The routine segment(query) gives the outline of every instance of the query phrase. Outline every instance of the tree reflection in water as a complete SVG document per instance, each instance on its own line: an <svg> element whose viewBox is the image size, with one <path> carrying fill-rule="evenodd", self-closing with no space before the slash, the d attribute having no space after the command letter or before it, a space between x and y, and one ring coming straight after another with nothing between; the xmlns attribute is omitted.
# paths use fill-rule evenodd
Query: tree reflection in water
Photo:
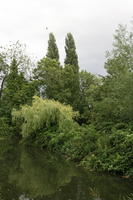
<svg viewBox="0 0 133 200"><path fill-rule="evenodd" d="M65 161L58 156L47 152L36 149L28 148L21 147L16 144L11 144L7 142L2 142L0 145L0 200L69 200L67 199L76 200L132 200L132 191L133 180L120 178L106 175L93 173L89 173L75 167L72 163Z"/></svg>

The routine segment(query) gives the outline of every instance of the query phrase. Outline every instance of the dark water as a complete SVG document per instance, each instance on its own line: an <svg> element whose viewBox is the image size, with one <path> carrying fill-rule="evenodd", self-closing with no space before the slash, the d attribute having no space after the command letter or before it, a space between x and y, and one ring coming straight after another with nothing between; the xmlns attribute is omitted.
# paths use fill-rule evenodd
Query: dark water
<svg viewBox="0 0 133 200"><path fill-rule="evenodd" d="M63 160L59 157L37 149L33 149L21 147L16 144L9 144L8 142L0 141L0 200L129 200L133 199L133 179L124 179L117 177L105 175L101 175L94 173L88 173L81 169L75 167L74 164L67 162Z"/></svg>

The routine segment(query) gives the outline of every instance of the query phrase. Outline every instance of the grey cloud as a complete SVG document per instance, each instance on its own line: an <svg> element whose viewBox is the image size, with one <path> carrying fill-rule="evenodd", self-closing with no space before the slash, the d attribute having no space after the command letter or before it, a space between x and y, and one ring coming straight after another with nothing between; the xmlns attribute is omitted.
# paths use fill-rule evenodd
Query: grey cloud
<svg viewBox="0 0 133 200"><path fill-rule="evenodd" d="M98 74L104 74L105 51L111 49L113 39L113 35L114 31L119 23L129 24L132 16L133 0L114 0L110 1L104 0L92 0L94 1L86 0L47 0L49 1L41 0L13 0L11 1L5 0L1 2L0 11L0 31L1 35L0 40L0 46L11 41L15 42L15 41L19 40L23 43L26 43L28 52L36 55L39 59L45 55L47 48L47 43L49 31L55 34L60 53L61 62L63 63L64 58L65 54L64 49L64 44L65 36L67 32L71 32L74 36L76 44L79 57L79 61L81 69L85 69L93 73ZM46 25L49 28L46 32Z"/></svg>

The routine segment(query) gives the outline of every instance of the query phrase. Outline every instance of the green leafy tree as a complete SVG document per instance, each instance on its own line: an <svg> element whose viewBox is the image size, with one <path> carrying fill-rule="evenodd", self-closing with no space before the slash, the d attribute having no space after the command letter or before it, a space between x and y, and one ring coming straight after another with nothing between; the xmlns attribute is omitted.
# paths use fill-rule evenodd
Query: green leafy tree
<svg viewBox="0 0 133 200"><path fill-rule="evenodd" d="M0 58L0 101L2 97L3 87L4 89L4 84L6 80L7 76L9 72L9 66L5 61L4 57L1 53Z"/></svg>
<svg viewBox="0 0 133 200"><path fill-rule="evenodd" d="M79 78L79 74L77 73L75 73L75 66L71 65L66 65L63 69L62 77L63 91L62 89L63 98L63 102L67 103L65 104L69 104L76 110L78 110L78 105L79 101L78 103L79 95L79 81L77 81Z"/></svg>
<svg viewBox="0 0 133 200"><path fill-rule="evenodd" d="M133 32L127 31L127 30L126 26L121 25L120 24L116 30L114 37L113 49L111 52L107 52L107 60L105 64L105 68L106 68L109 75L112 76L117 76L120 74L125 73L128 71L133 71Z"/></svg>
<svg viewBox="0 0 133 200"><path fill-rule="evenodd" d="M133 90L132 86L133 84L133 69L132 71L133 63L133 33L128 31L127 30L125 26L124 28L121 24L116 31L116 33L114 37L113 49L109 54L108 52L107 60L105 66L108 72L107 76L103 78L103 83L101 87L99 89L100 101L98 101L95 105L95 115L96 121L99 121L99 125L100 124L104 122L115 123L132 123L133 117L133 104L131 98L132 100Z"/></svg>
<svg viewBox="0 0 133 200"><path fill-rule="evenodd" d="M32 105L33 106L30 106L26 105L21 108L21 110L16 110L14 109L12 113L13 117L13 120L17 122L17 121L21 121L22 123L22 134L24 137L28 136L33 133L34 134L35 134L39 131L38 130L46 129L50 129L51 127L55 127L56 129L57 130L62 131L73 124L73 119L77 114L75 111L74 113L72 109L70 106L66 106L58 102L53 100L43 99L35 96Z"/></svg>
<svg viewBox="0 0 133 200"><path fill-rule="evenodd" d="M54 59L58 61L59 61L59 54L58 49L56 44L56 40L53 33L50 33L49 36L48 44L48 48L46 56L47 58Z"/></svg>
<svg viewBox="0 0 133 200"><path fill-rule="evenodd" d="M62 78L62 68L59 63L54 59L47 58L43 58L38 62L38 66L37 67L34 71L34 77L37 82L38 86L38 90L40 94L39 95L46 98L58 100L62 100L61 99L62 94L61 96Z"/></svg>
<svg viewBox="0 0 133 200"><path fill-rule="evenodd" d="M120 76L116 79L117 78L111 78L111 80L108 76L104 81L103 86L102 84L100 93L101 97L101 101L97 102L95 106L96 110L96 119L102 121L106 121L116 123L122 123L120 122L128 123L132 123L133 117L133 104L131 98L132 100L133 90L132 86L133 84L133 73L129 72L126 73Z"/></svg>
<svg viewBox="0 0 133 200"><path fill-rule="evenodd" d="M101 84L101 79L90 73L86 71L82 71L79 73L80 87L79 102L79 106L78 106L80 114L80 117L79 122L82 123L90 123L92 119L93 111L94 104L97 98L97 91L99 87Z"/></svg>
<svg viewBox="0 0 133 200"><path fill-rule="evenodd" d="M12 44L8 46L5 48L1 48L0 55L0 100L2 97L2 93L6 83L6 81L11 70L11 64L14 58L16 60L16 64L18 69L18 72L23 72L25 78L29 78L31 73L31 67L32 69L34 64L30 61L32 60L26 55L26 46L21 44L18 42L14 43L16 44Z"/></svg>
<svg viewBox="0 0 133 200"><path fill-rule="evenodd" d="M66 66L67 64L70 65L75 66L75 72L78 72L79 71L78 60L78 55L77 57L75 42L72 34L70 33L68 33L65 39L65 47L66 57L64 62Z"/></svg>
<svg viewBox="0 0 133 200"><path fill-rule="evenodd" d="M35 92L35 87L36 89L34 82L30 81L29 77L30 75L30 68L32 65L30 60L26 54L25 53L25 46L22 46L18 41L16 44L12 45L11 44L8 48L2 49L0 59L0 120L3 124L1 130L2 128L1 132L5 133L6 132L11 132L6 130L11 127L11 112L13 108L19 108L20 105L27 103L31 103L32 99L32 95L33 96Z"/></svg>
<svg viewBox="0 0 133 200"><path fill-rule="evenodd" d="M66 77L66 80L68 79L70 80L71 74L74 74L72 75L73 80L70 81L69 80L69 84L67 88L64 88L69 91L70 91L71 97L70 105L72 105L75 110L78 110L79 96L79 72L78 57L76 52L76 48L74 39L72 34L70 33L68 33L65 39L65 47L66 57L64 63L65 63L65 67L64 71L65 73L65 77L68 74L70 77ZM71 68L70 70L67 68ZM67 72L70 71L70 73Z"/></svg>
<svg viewBox="0 0 133 200"><path fill-rule="evenodd" d="M21 72L19 74L18 69L17 61L14 58L13 60L10 67L10 72L6 80L5 87L3 91L2 101L1 99L1 101L4 109L1 109L4 111L0 114L3 115L4 115L5 112L9 113L9 117L10 116L11 110L14 108L19 108L19 107L21 104L30 103L34 94L35 90L34 86L24 78L24 74Z"/></svg>

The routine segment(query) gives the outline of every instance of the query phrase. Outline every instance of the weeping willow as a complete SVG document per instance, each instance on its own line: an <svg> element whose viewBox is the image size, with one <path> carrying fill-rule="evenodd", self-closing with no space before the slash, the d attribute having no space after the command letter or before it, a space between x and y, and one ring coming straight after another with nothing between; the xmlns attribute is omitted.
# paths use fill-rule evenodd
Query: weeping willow
<svg viewBox="0 0 133 200"><path fill-rule="evenodd" d="M22 131L22 136L25 137L29 136L29 134L34 133L44 128L50 128L54 126L56 129L61 131L68 127L72 126L73 122L73 118L77 116L78 113L73 111L72 108L73 107L67 106L62 104L57 101L45 99L35 96L31 106L27 105L22 106L20 110L13 109L12 114L12 118L14 122L21 121L22 123L21 127Z"/></svg>

